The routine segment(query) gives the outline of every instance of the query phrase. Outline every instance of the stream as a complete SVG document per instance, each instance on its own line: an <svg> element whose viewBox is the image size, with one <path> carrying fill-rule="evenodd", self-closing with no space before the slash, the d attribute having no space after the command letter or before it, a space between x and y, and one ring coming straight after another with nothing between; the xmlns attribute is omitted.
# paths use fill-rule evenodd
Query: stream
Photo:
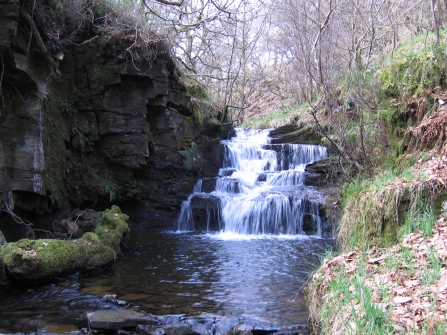
<svg viewBox="0 0 447 335"><path fill-rule="evenodd" d="M305 165L326 155L324 147L292 145L269 145L268 131L250 131L238 129L235 138L223 142L224 150L224 165L217 178L199 181L190 197L184 202L179 218L171 232L131 231L127 249L113 267L96 276L73 275L53 284L25 288L17 286L0 289L0 333L66 333L87 331L86 313L100 309L135 309L164 317L167 324L186 323L202 333L223 334L236 327L293 330L307 326L308 311L302 293L302 289L310 273L316 266L320 257L326 250L334 247L334 240L325 233L327 224L319 212L323 195L317 188L305 185L304 170Z"/></svg>

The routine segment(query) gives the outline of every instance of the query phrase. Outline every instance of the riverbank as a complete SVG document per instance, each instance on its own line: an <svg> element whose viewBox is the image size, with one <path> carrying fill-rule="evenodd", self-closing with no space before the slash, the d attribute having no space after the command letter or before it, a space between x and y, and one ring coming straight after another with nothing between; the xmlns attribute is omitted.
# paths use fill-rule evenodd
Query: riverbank
<svg viewBox="0 0 447 335"><path fill-rule="evenodd" d="M386 248L358 249L330 258L326 258L317 272L313 274L308 297L311 307L311 320L315 321L313 332L327 334L445 334L447 327L446 317L447 303L447 272L445 266L447 259L447 231L446 212L435 223L432 216L424 218L421 224L426 226L424 231L419 231L406 235L399 244ZM427 234L429 224L433 226L432 230Z"/></svg>
<svg viewBox="0 0 447 335"><path fill-rule="evenodd" d="M352 161L355 165L354 174L345 175L345 182L339 187L342 212L337 240L340 253L329 252L311 278L307 291L312 326L314 334L445 334L447 329L445 314L447 310L446 299L447 290L446 247L447 240L445 207L447 178L447 156L446 127L447 122L446 91L446 79L438 74L445 73L446 35L439 44L427 45L430 35L417 37L402 46L393 56L379 62L369 72L377 72L362 84L366 87L376 87L376 98L365 94L370 104L363 103L359 119L347 119L356 127L347 126L346 121L338 123L346 129L356 129L361 135L364 130L365 137L351 143L351 148L357 148L362 160Z"/></svg>

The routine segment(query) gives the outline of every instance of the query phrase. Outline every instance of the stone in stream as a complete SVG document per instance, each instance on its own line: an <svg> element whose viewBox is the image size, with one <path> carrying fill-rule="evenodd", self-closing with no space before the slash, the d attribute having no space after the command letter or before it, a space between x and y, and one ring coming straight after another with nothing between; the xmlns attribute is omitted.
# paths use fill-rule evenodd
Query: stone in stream
<svg viewBox="0 0 447 335"><path fill-rule="evenodd" d="M135 327L138 325L154 325L159 323L159 320L153 316L149 316L142 313L137 312L129 310L99 310L91 313L87 313L87 319L90 327L94 329L100 329L117 330L123 328L130 328Z"/></svg>
<svg viewBox="0 0 447 335"><path fill-rule="evenodd" d="M201 335L192 328L188 326L178 326L180 327L175 327L171 329L166 331L165 333L169 335Z"/></svg>

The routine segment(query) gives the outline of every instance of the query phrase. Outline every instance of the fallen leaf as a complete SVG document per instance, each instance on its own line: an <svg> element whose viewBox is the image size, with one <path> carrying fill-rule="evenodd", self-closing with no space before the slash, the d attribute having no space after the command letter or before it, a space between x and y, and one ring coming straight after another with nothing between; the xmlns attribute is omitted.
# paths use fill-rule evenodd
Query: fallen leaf
<svg viewBox="0 0 447 335"><path fill-rule="evenodd" d="M404 304L409 302L413 300L411 297L397 296L392 299L393 303L398 304Z"/></svg>
<svg viewBox="0 0 447 335"><path fill-rule="evenodd" d="M406 294L408 290L407 288L397 287L392 290L398 295L402 295Z"/></svg>

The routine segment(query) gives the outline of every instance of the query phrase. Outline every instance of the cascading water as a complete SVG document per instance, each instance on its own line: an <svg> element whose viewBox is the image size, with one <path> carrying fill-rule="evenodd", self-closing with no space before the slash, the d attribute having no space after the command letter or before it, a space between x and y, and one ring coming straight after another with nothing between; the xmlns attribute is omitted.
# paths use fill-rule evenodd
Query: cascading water
<svg viewBox="0 0 447 335"><path fill-rule="evenodd" d="M189 325L199 334L220 335L237 333L270 334L307 334L308 311L301 290L318 260L319 255L334 247L333 240L324 238L319 209L322 199L321 191L307 185L304 170L306 164L326 156L326 149L318 146L269 144L268 131L260 131L237 129L235 138L224 142L224 164L218 177L199 180L195 186L194 192L184 204L179 220L179 230L196 230L200 233L178 234L158 231L132 230L127 244L129 248L111 270L94 276L72 276L56 284L30 289L19 286L9 290L0 290L0 334L34 333L45 334L77 332L88 324L82 315L93 310L131 308L159 315L162 321L160 325L172 333L172 326ZM201 234L202 231L225 231L218 234ZM43 166L36 155L36 172ZM158 327L153 334L168 333ZM303 234L323 237L318 239Z"/></svg>
<svg viewBox="0 0 447 335"><path fill-rule="evenodd" d="M217 178L199 180L188 200L183 203L177 223L178 231L202 230L251 235L269 234L274 235L285 234L289 235L308 234L322 236L322 220L319 214L322 200L321 194L312 187L305 187L305 165L328 156L326 147L314 145L284 144L276 145L270 144L269 130L250 130L237 128L235 138L222 141L224 148L223 166L220 170Z"/></svg>

